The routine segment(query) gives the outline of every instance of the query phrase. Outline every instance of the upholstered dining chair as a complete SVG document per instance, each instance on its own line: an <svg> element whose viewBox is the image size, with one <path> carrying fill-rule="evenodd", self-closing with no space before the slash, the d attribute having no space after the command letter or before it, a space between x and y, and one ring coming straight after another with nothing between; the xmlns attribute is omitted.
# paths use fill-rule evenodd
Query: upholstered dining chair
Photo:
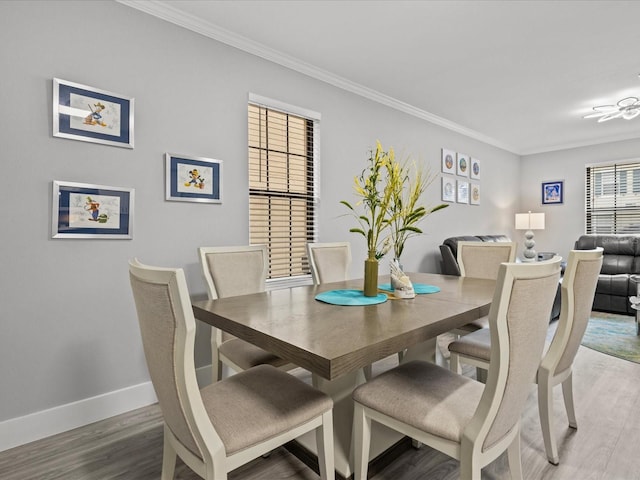
<svg viewBox="0 0 640 480"><path fill-rule="evenodd" d="M226 480L228 472L307 432L315 430L322 479L334 479L332 412L333 403L331 398L296 378L269 365L261 365L207 386L200 390L197 384L194 360L194 347L196 326L183 269L150 267L133 260L129 264L130 279L148 368L164 419L164 442L161 480L174 479L175 464L177 455L195 472L206 480Z"/></svg>
<svg viewBox="0 0 640 480"><path fill-rule="evenodd" d="M328 283L345 280L349 279L349 270L352 261L350 243L348 242L330 242L326 243L307 243L307 252L312 276L314 284Z"/></svg>
<svg viewBox="0 0 640 480"><path fill-rule="evenodd" d="M244 246L200 247L198 251L200 262L207 287L209 299L213 299L263 292L265 289L268 266L267 245L248 245ZM250 343L235 337L212 326L211 330L212 374L214 383L222 378L224 363L236 372L240 372L261 364L269 364L284 370L294 369L294 365Z"/></svg>
<svg viewBox="0 0 640 480"><path fill-rule="evenodd" d="M496 280L499 269L501 263L515 261L517 245L515 242L484 242L463 241L458 242L457 259L462 277L489 279ZM475 331L479 329L488 327L488 318L484 316L460 327L452 332L459 336Z"/></svg>
<svg viewBox="0 0 640 480"><path fill-rule="evenodd" d="M460 461L460 478L464 480L480 480L482 468L507 450L512 479L523 479L520 455L520 420L543 350L550 314L560 275L560 256L553 261L530 263L504 263L499 267L497 283L489 314L489 320L492 343L491 362L486 385L429 362L417 361L407 362L378 376L354 390L355 480L366 480L372 421L383 424Z"/></svg>
<svg viewBox="0 0 640 480"><path fill-rule="evenodd" d="M553 387L562 383L563 397L570 427L577 428L572 385L572 367L589 319L599 275L603 260L603 248L592 250L574 250L570 251L565 272L561 285L561 313L556 327L556 331L540 364L537 374L539 412L546 454L549 462L555 465L559 463L558 449L554 433L553 394ZM473 365L482 369L489 369L491 354L491 338L488 331L480 330L449 344L451 371L461 373L461 362Z"/></svg>

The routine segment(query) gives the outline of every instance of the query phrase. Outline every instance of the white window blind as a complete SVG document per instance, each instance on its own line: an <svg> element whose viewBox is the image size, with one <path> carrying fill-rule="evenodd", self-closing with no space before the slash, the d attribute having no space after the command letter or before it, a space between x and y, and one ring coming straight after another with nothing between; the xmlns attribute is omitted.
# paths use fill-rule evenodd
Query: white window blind
<svg viewBox="0 0 640 480"><path fill-rule="evenodd" d="M586 233L601 234L613 234L640 233L640 162L590 166L586 167Z"/></svg>
<svg viewBox="0 0 640 480"><path fill-rule="evenodd" d="M310 273L309 263L306 254L306 244L316 240L316 210L317 206L316 163L317 150L316 146L317 120L251 102L248 106L248 139L250 214L250 243L255 244L267 244L269 254L269 279L289 279L293 277L308 277Z"/></svg>

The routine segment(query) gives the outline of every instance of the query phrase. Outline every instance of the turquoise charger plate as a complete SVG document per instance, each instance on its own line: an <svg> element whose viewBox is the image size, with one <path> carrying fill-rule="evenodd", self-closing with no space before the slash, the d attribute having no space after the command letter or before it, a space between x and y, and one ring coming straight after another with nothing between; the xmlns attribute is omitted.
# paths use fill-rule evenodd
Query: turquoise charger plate
<svg viewBox="0 0 640 480"><path fill-rule="evenodd" d="M366 297L362 290L332 290L317 294L315 299L329 304L347 306L356 306L371 305L383 303L389 298L384 294L379 294L374 297Z"/></svg>
<svg viewBox="0 0 640 480"><path fill-rule="evenodd" d="M440 288L436 286L424 284L416 283L413 286L413 287L416 294L423 294L436 293L440 291ZM393 292L393 288L392 288L390 283L385 283L387 284L382 284L378 286L379 289L384 291Z"/></svg>

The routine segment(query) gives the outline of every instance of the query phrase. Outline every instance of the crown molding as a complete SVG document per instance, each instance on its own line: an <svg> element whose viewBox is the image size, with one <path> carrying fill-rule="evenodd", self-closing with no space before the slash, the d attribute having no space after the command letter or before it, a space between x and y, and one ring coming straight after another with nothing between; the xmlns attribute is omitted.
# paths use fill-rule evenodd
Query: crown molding
<svg viewBox="0 0 640 480"><path fill-rule="evenodd" d="M236 34L221 27L204 21L194 16L183 12L158 0L116 0L117 2L149 14L207 37L280 65L349 92L423 120L518 155L515 148L479 132L465 127L382 93L351 81L327 71L242 36Z"/></svg>

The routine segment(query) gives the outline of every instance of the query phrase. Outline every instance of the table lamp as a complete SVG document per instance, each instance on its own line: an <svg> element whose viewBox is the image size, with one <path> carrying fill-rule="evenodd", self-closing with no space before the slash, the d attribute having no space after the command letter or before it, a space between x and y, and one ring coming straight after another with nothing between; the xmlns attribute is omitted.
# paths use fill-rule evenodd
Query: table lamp
<svg viewBox="0 0 640 480"><path fill-rule="evenodd" d="M533 230L544 230L545 226L545 213L533 213L530 211L527 213L517 213L515 216L515 226L516 230L526 230L525 235L525 249L523 253L523 262L531 262L536 261L536 253L534 249L535 243Z"/></svg>

